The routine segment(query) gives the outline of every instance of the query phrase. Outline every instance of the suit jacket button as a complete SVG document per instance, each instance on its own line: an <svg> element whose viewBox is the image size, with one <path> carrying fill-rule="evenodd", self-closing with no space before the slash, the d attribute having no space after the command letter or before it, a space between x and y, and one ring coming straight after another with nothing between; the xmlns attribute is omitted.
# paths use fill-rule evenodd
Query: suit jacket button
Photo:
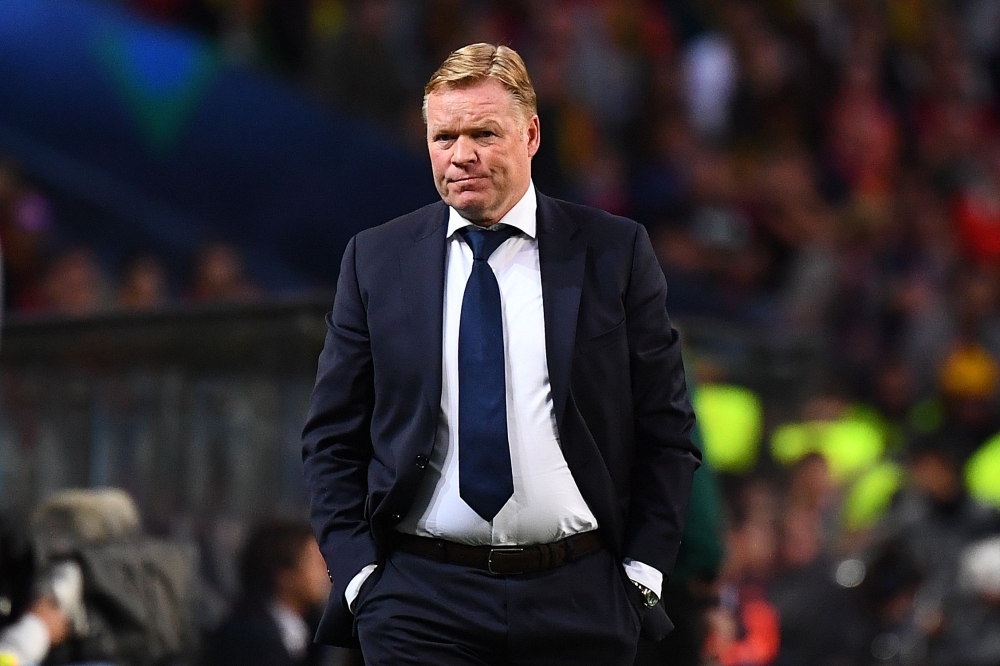
<svg viewBox="0 0 1000 666"><path fill-rule="evenodd" d="M399 513L395 513L390 516L393 521L395 522L399 522L402 520L403 516Z"/></svg>
<svg viewBox="0 0 1000 666"><path fill-rule="evenodd" d="M423 455L418 455L415 460L416 466L420 469L425 469L428 464L428 457Z"/></svg>

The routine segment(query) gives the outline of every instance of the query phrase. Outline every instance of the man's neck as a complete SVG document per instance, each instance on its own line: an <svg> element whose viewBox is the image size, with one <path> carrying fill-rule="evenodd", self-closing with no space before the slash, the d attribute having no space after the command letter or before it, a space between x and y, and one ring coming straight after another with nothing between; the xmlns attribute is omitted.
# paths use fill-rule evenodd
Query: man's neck
<svg viewBox="0 0 1000 666"><path fill-rule="evenodd" d="M453 206L449 208L448 232L449 236L459 229L471 223L480 228L496 228L498 222L516 227L531 237L535 238L535 213L537 205L533 185L529 180L529 185L517 200L499 218L490 220L474 219L465 215Z"/></svg>

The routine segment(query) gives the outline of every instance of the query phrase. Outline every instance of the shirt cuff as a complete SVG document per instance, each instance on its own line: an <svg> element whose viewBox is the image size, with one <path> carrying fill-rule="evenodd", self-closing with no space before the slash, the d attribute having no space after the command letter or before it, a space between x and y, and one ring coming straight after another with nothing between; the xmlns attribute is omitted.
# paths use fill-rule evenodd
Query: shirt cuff
<svg viewBox="0 0 1000 666"><path fill-rule="evenodd" d="M626 557L623 561L623 566L629 579L653 591L658 600L662 595L663 574L658 570L653 567Z"/></svg>
<svg viewBox="0 0 1000 666"><path fill-rule="evenodd" d="M375 562L364 567L350 582L345 590L345 598L349 609L353 614L354 610L354 604L362 586L371 574L378 568Z"/></svg>

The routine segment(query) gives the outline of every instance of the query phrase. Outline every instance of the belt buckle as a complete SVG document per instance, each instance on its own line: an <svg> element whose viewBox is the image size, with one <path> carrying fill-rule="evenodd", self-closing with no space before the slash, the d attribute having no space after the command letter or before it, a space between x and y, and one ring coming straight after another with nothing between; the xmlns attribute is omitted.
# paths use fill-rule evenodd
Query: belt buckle
<svg viewBox="0 0 1000 666"><path fill-rule="evenodd" d="M522 552L526 549L522 547L497 547L495 548L490 548L487 564L487 572L493 575L516 575L525 572L521 571L496 572L493 568L493 557L495 553L509 553Z"/></svg>

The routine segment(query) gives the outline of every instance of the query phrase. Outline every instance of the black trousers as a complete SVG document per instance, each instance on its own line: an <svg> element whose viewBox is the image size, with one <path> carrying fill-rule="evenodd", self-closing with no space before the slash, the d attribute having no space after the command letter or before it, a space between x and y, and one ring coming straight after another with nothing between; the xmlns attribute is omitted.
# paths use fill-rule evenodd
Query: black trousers
<svg viewBox="0 0 1000 666"><path fill-rule="evenodd" d="M607 551L599 550L567 564L542 573L500 576L458 565L442 563L395 550L360 591L356 608L357 629L366 666L562 666L632 666L640 630L640 603L620 564Z"/></svg>

